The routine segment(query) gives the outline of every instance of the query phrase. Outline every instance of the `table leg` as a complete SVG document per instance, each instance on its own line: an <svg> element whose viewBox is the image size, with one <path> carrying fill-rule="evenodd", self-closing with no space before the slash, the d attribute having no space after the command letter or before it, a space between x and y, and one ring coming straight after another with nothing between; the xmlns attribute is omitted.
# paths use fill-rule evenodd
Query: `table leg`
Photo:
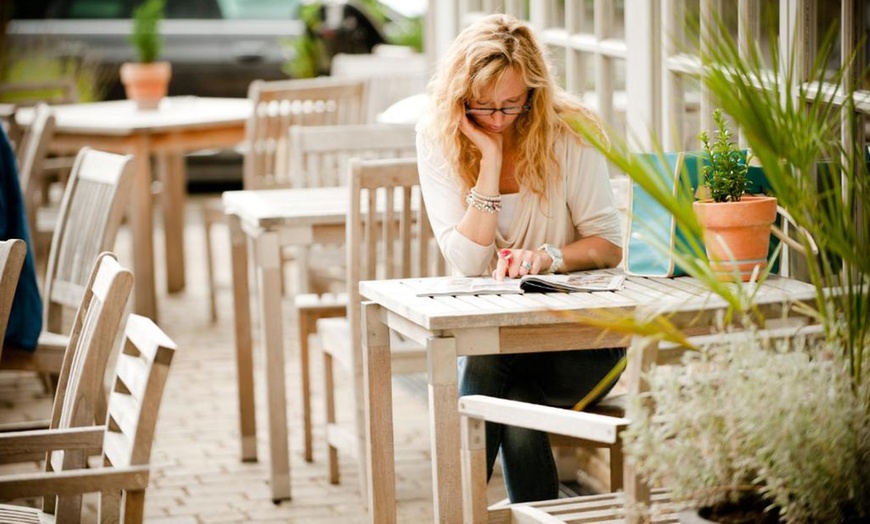
<svg viewBox="0 0 870 524"><path fill-rule="evenodd" d="M162 184L162 203L166 264L167 292L174 293L183 290L185 286L185 270L184 241L186 174L183 155L177 152L172 152L158 155L159 177Z"/></svg>
<svg viewBox="0 0 870 524"><path fill-rule="evenodd" d="M238 394L241 440L241 454L243 462L257 462L257 457L252 342L250 300L248 276L247 237L243 231L237 215L226 215L230 238L234 307L234 317L238 382Z"/></svg>
<svg viewBox="0 0 870 524"><path fill-rule="evenodd" d="M458 375L456 342L454 338L430 338L427 343L429 383L430 431L432 452L433 496L435 515L434 522L461 522L463 517L460 451L460 419L458 411Z"/></svg>
<svg viewBox="0 0 870 524"><path fill-rule="evenodd" d="M271 462L272 496L274 502L291 498L289 466L288 428L286 406L285 365L283 341L283 316L281 312L282 295L281 290L281 261L279 240L277 233L264 233L254 240L255 260L260 301L259 315L262 327L266 358L266 373L269 422Z"/></svg>
<svg viewBox="0 0 870 524"><path fill-rule="evenodd" d="M135 179L132 187L130 220L133 240L134 304L136 313L149 317L156 322L159 322L155 285L153 235L153 220L151 186L151 175L149 149L149 140L147 136L139 136L134 146L134 160L136 167Z"/></svg>
<svg viewBox="0 0 870 524"><path fill-rule="evenodd" d="M364 370L364 383L366 438L366 452L368 463L368 503L371 522L378 524L391 524L396 522L396 495L393 428L392 419L392 393L389 331L386 325L382 322L380 305L373 303L364 303L362 307L362 354Z"/></svg>

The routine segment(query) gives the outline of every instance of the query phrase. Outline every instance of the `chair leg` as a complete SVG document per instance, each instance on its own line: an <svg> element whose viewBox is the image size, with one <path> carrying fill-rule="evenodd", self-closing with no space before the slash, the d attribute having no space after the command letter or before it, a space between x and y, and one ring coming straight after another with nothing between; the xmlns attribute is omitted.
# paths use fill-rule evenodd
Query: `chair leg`
<svg viewBox="0 0 870 524"><path fill-rule="evenodd" d="M310 371L310 338L316 331L316 319L309 315L305 309L302 308L298 310L298 328L299 332L301 379L302 391L302 405L304 440L304 458L306 462L313 462L312 435L311 408Z"/></svg>
<svg viewBox="0 0 870 524"><path fill-rule="evenodd" d="M145 494L144 490L138 490L136 491L126 491L124 498L124 509L123 522L126 524L141 524L144 520L144 508Z"/></svg>
<svg viewBox="0 0 870 524"><path fill-rule="evenodd" d="M333 371L333 360L331 354L323 353L324 360L323 364L324 370L324 388L326 419L326 427L328 450L328 458L329 478L330 484L337 484L340 482L337 447L329 441L329 434L331 429L336 425Z"/></svg>
<svg viewBox="0 0 870 524"><path fill-rule="evenodd" d="M623 475L624 463L624 456L621 441L610 447L610 475L611 491L619 491L624 489L624 479Z"/></svg>
<svg viewBox="0 0 870 524"><path fill-rule="evenodd" d="M98 519L99 522L120 522L120 502L122 494L120 491L106 491L100 493L100 505Z"/></svg>
<svg viewBox="0 0 870 524"><path fill-rule="evenodd" d="M211 233L212 226L221 218L216 216L219 211L206 204L203 208L203 216L204 234L208 283L209 303L210 320L214 323L218 320L217 313L214 268L214 263L212 250Z"/></svg>
<svg viewBox="0 0 870 524"><path fill-rule="evenodd" d="M361 359L362 355L358 355L359 358L355 359L355 368L353 371L355 415L354 419L355 429L354 434L357 446L356 454L357 458L358 472L358 476L362 500L368 500L367 488L368 466L366 452L366 434L363 378L363 372Z"/></svg>

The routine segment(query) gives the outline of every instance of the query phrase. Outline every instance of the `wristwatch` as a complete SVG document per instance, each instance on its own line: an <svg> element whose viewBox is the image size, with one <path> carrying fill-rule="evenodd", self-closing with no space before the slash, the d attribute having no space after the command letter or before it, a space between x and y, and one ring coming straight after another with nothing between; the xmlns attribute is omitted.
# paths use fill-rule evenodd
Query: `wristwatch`
<svg viewBox="0 0 870 524"><path fill-rule="evenodd" d="M560 269L563 263L563 258L562 251L557 247L553 245L549 244L544 244L538 249L546 252L552 260L552 262L549 268L549 273L557 273Z"/></svg>

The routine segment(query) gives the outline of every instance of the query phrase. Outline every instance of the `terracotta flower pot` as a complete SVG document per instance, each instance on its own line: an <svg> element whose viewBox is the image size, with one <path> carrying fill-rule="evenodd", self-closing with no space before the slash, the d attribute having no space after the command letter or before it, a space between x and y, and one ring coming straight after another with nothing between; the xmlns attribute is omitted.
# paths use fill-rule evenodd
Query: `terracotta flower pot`
<svg viewBox="0 0 870 524"><path fill-rule="evenodd" d="M124 85L127 98L136 101L138 109L156 109L161 99L166 96L171 75L171 63L163 61L164 62L140 63L127 62L121 65L120 72L121 81Z"/></svg>
<svg viewBox="0 0 870 524"><path fill-rule="evenodd" d="M743 196L739 202L716 203L711 200L698 201L693 204L696 214L703 229L705 246L712 267L721 280L733 280L735 265L743 282L748 282L756 266L761 270L766 268L771 226L776 217L776 201L775 197L759 196Z"/></svg>

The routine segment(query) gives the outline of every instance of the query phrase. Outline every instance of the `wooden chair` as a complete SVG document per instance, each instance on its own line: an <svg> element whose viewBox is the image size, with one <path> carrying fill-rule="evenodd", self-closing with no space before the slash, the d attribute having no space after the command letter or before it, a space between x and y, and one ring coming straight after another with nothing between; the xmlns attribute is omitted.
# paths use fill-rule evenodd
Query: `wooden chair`
<svg viewBox="0 0 870 524"><path fill-rule="evenodd" d="M487 508L485 422L489 421L544 431L586 441L621 447L621 433L630 422L627 418L555 408L477 395L460 397L461 447L464 521L468 523L503 522L545 523L568 522L640 522L646 517L637 512L638 504L656 507L657 522L678 522L665 489L648 487L638 475L630 458L622 462L624 489L615 489L608 493L521 504L498 504ZM645 376L652 366L679 365L684 353L694 348L721 341L726 337L746 337L746 332L699 334L685 338L684 343L662 342L658 336L635 336L631 342L627 375L628 395L637 398L650 391ZM806 319L794 318L780 326L758 331L758 336L770 339L821 335L821 325L806 326ZM668 306L654 314L670 316L678 326L692 325L690 320L706 313L693 305ZM688 328L687 334L699 333Z"/></svg>
<svg viewBox="0 0 870 524"><path fill-rule="evenodd" d="M83 417L78 395L73 397L76 379L90 371L91 362L73 361L66 395L60 404L56 401L58 424L47 430L12 433L0 436L0 458L19 453L48 453L45 472L16 474L0 478L0 491L6 499L44 496L43 509L0 505L0 519L4 522L81 522L81 498L84 493L100 492L99 522L140 523L144 521L144 500L150 474L150 456L157 418L164 387L176 346L149 318L133 314L129 316L124 333L123 347L115 367L115 376L109 399L108 414L104 424L92 425ZM100 449L102 456L101 467L85 468L84 457L94 448Z"/></svg>
<svg viewBox="0 0 870 524"><path fill-rule="evenodd" d="M6 328L19 278L26 254L26 245L24 241L19 239L12 239L0 241L0 341L5 336ZM2 344L0 344L0 358L2 358Z"/></svg>
<svg viewBox="0 0 870 524"><path fill-rule="evenodd" d="M357 79L316 78L310 79L271 81L255 81L249 86L248 97L252 102L253 110L246 124L243 169L243 186L245 190L296 187L291 168L290 140L289 131L292 126L310 126L362 124L364 119L365 81ZM217 318L215 296L214 265L210 238L212 226L224 218L223 210L219 202L203 206L203 220L205 228L207 275L209 280L210 316L214 322Z"/></svg>
<svg viewBox="0 0 870 524"><path fill-rule="evenodd" d="M120 266L112 253L104 252L97 256L84 288L67 343L62 352L54 405L50 422L39 421L4 425L3 431L51 427L56 427L59 422L58 414L64 402L64 398L73 392L80 406L82 424L93 424L95 415L105 412L105 395L103 391L106 366L114 348L131 291L133 278L130 271ZM16 350L12 358L27 359L16 354L23 350ZM75 380L75 389L69 389L68 385L71 380ZM76 366L87 366L86 371L79 370ZM0 362L6 359L8 354L4 353ZM90 422L83 422L90 415ZM70 373L76 373L72 379Z"/></svg>
<svg viewBox="0 0 870 524"><path fill-rule="evenodd" d="M366 124L332 126L292 126L290 130L291 156L293 160L292 173L298 187L346 185L350 158L370 159L385 158L415 158L416 151L413 126ZM346 293L329 293L331 287L344 287L345 274L343 246L313 246L296 252L297 274L295 301L299 329L298 336L302 368L304 447L304 458L311 463L313 457L311 437L309 355L309 338L316 330L316 319L346 315ZM312 285L312 279L324 283Z"/></svg>
<svg viewBox="0 0 870 524"><path fill-rule="evenodd" d="M347 313L345 317L323 318L316 321L316 327L321 336L321 348L324 358L324 390L326 409L326 438L329 449L329 477L332 484L339 483L337 455L340 448L356 456L359 466L360 487L365 499L367 471L365 447L361 328L361 297L358 290L360 280L425 276L444 274L444 262L439 253L432 257L433 237L420 193L416 159L357 160L352 159L349 168L349 205L346 228L347 270ZM354 420L351 429L338 424L336 418L333 364L338 364L350 375ZM393 372L399 374L426 371L425 348L398 339L393 346Z"/></svg>
<svg viewBox="0 0 870 524"><path fill-rule="evenodd" d="M253 105L253 111L246 127L246 146L243 170L243 184L245 189L262 189L294 187L291 164L289 129L293 126L320 126L364 123L365 82L357 79L318 78L314 79L275 81L271 82L255 81L250 86L248 96Z"/></svg>
<svg viewBox="0 0 870 524"><path fill-rule="evenodd" d="M354 78L363 79L368 83L366 102L366 122L373 123L378 122L378 115L394 103L413 95L424 93L429 76L425 54L411 52L410 48L404 51L366 54L353 54L339 53L332 58L330 76L337 78ZM395 49L394 45L388 49Z"/></svg>
<svg viewBox="0 0 870 524"><path fill-rule="evenodd" d="M124 156L83 148L78 154L62 200L58 222L51 243L43 289L43 329L36 350L32 352L16 348L5 347L0 362L0 369L30 370L57 375L60 371L64 353L69 342L67 317L78 308L85 293L89 274L98 255L112 249L130 191L134 168L131 155Z"/></svg>
<svg viewBox="0 0 870 524"><path fill-rule="evenodd" d="M43 171L45 162L48 156L49 148L55 129L55 120L51 110L47 104L39 103L34 108L34 116L17 149L20 184L30 233L36 247L43 243L41 232L38 228L37 214L43 200L43 196L48 190L44 188ZM40 250L34 249L35 253Z"/></svg>
<svg viewBox="0 0 870 524"><path fill-rule="evenodd" d="M17 107L27 107L36 105L40 103L51 104L64 104L78 102L78 91L73 78L62 78L57 80L29 82L3 82L0 86L0 100L10 103ZM8 133L10 140L17 145L21 142L24 132L15 122L14 111L8 122L9 126Z"/></svg>

